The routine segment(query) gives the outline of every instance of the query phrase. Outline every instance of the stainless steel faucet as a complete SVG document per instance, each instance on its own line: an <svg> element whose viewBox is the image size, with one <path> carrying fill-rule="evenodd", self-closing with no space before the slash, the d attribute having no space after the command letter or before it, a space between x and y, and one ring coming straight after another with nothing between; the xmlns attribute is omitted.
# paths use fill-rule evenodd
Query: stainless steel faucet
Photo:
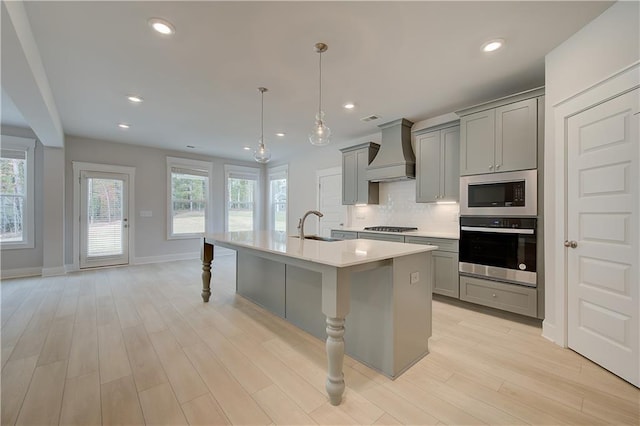
<svg viewBox="0 0 640 426"><path fill-rule="evenodd" d="M299 219L298 227L299 231L299 237L301 240L305 238L304 231L304 223L308 215L313 214L317 215L319 217L323 217L322 213L316 210L309 210L304 214L302 218Z"/></svg>

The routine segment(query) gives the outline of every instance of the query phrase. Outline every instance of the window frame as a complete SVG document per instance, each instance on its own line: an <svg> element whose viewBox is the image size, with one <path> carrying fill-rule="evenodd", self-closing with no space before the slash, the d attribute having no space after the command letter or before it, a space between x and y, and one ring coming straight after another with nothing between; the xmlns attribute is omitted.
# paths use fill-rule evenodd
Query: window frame
<svg viewBox="0 0 640 426"><path fill-rule="evenodd" d="M242 178L251 179L256 181L254 197L253 214L253 231L258 231L261 227L261 218L260 209L262 193L261 188L261 169L257 167L242 166L236 165L230 165L228 164L224 166L224 228L225 232L229 232L229 178Z"/></svg>
<svg viewBox="0 0 640 426"><path fill-rule="evenodd" d="M286 197L285 216L286 216L285 223L285 233L288 232L289 206L289 191L288 168L288 164L270 168L267 171L267 192L268 226L268 230L275 231L275 212L273 208L273 195L271 192L271 181L274 180L286 179Z"/></svg>
<svg viewBox="0 0 640 426"><path fill-rule="evenodd" d="M25 164L26 168L25 181L25 189L23 223L22 241L7 241L0 244L2 250L23 249L33 249L35 245L35 155L36 139L30 138L2 135L2 149L21 151L25 152Z"/></svg>
<svg viewBox="0 0 640 426"><path fill-rule="evenodd" d="M200 238L206 233L212 232L213 213L212 204L212 188L213 166L211 162L191 159L166 156L167 166L167 208L166 212L167 222L167 240L175 240ZM178 168L186 170L191 170L199 172L194 174L201 174L206 171L207 177L206 191L205 220L205 228L204 232L198 233L187 233L175 234L173 231L173 217L172 170L174 168Z"/></svg>

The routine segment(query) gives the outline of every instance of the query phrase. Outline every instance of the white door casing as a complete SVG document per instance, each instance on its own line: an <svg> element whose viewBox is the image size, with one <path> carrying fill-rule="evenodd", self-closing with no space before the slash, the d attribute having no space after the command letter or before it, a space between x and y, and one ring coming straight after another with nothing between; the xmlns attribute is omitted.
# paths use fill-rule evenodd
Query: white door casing
<svg viewBox="0 0 640 426"><path fill-rule="evenodd" d="M340 167L317 171L318 193L318 209L324 215L319 222L318 235L329 237L331 233L331 229L337 229L344 225L346 213L346 207L342 205L342 171Z"/></svg>
<svg viewBox="0 0 640 426"><path fill-rule="evenodd" d="M640 161L639 134L640 88L628 92L567 118L567 205L566 209L567 313L567 328L568 346L635 385L640 387L640 306L639 283L640 236L639 213L639 165Z"/></svg>

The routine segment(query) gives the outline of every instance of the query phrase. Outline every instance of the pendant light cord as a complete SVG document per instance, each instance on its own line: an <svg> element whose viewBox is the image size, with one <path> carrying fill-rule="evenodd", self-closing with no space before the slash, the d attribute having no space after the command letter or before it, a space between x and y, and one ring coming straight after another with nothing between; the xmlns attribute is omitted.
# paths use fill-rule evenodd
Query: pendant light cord
<svg viewBox="0 0 640 426"><path fill-rule="evenodd" d="M264 132L263 128L264 118L264 92L265 91L261 90L261 133L260 146L264 146Z"/></svg>
<svg viewBox="0 0 640 426"><path fill-rule="evenodd" d="M322 100L322 51L320 51L319 54L319 98L318 119L322 122L321 114L322 112L321 108Z"/></svg>

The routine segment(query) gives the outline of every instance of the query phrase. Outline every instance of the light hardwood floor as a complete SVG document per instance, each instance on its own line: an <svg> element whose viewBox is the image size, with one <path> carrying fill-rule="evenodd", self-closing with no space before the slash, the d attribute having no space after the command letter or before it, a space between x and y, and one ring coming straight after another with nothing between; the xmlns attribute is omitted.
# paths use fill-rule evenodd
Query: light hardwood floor
<svg viewBox="0 0 640 426"><path fill-rule="evenodd" d="M541 338L540 322L530 320L515 321L509 315L437 299L433 303L433 331L429 354L394 382L348 357L345 361L346 390L342 406L330 406L324 390L326 366L324 343L234 294L235 256L220 256L213 261L212 300L206 305L200 299L200 264L195 260L78 272L61 277L16 279L2 281L2 425L74 424L388 424L640 424L640 391L570 350L563 349Z"/></svg>

